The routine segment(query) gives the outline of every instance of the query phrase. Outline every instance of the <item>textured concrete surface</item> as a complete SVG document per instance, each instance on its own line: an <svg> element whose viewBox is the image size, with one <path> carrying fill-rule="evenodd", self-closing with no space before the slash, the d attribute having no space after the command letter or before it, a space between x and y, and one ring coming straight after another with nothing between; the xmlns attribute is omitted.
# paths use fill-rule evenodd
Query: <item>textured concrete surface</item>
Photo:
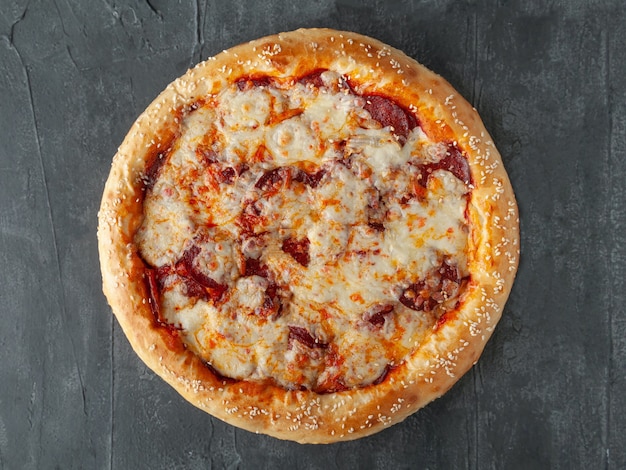
<svg viewBox="0 0 626 470"><path fill-rule="evenodd" d="M0 405L0 468L319 468L508 468L626 468L626 64L626 6L623 1L421 1L294 0L232 1L0 1ZM143 366L131 350L101 294L95 232L99 199L113 154L137 115L169 82L199 60L245 40L302 26L328 26L366 33L402 49L448 79L479 110L502 153L519 200L522 229L522 264L502 321L478 365L444 397L399 425L360 441L322 447L302 446L234 429L193 408Z"/></svg>

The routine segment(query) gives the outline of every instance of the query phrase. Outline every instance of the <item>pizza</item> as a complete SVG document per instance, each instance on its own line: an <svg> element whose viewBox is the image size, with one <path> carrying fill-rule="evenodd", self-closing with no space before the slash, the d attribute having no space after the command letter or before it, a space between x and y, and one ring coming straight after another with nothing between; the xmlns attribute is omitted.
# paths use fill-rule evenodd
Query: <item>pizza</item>
<svg viewBox="0 0 626 470"><path fill-rule="evenodd" d="M514 195L499 154L477 113L446 81L396 49L359 34L323 29L304 29L264 38L232 48L206 60L169 85L136 121L113 159L99 214L98 238L104 292L129 342L142 360L192 404L228 423L250 431L305 443L327 443L366 436L396 424L448 390L477 360L500 317L515 276L519 254L518 214Z"/></svg>

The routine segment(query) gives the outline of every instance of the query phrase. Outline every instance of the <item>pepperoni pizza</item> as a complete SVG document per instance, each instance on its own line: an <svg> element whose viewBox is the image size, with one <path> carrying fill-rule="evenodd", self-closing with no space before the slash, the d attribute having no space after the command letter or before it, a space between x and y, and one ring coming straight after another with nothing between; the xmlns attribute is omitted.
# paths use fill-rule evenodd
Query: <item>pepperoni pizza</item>
<svg viewBox="0 0 626 470"><path fill-rule="evenodd" d="M477 359L500 316L515 274L519 255L517 209L511 186L497 151L474 109L442 79L400 52L373 39L352 33L315 29L279 34L236 47L204 61L168 87L137 120L115 156L99 214L99 245L105 293L130 343L145 363L195 405L217 417L242 428L300 442L330 442L358 438L400 421L449 389Z"/></svg>

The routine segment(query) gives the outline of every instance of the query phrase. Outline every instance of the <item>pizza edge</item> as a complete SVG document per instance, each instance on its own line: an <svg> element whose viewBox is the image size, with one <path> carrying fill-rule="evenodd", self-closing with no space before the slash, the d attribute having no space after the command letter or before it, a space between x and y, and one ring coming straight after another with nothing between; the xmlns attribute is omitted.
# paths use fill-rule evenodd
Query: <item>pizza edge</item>
<svg viewBox="0 0 626 470"><path fill-rule="evenodd" d="M136 121L114 158L98 217L98 238L104 293L132 347L145 363L194 405L229 423L250 431L305 443L326 443L353 439L374 433L400 421L447 391L476 362L500 317L515 276L519 255L519 223L515 198L500 156L476 111L443 79L401 52L374 39L353 33L322 29L307 29L270 36L235 47L199 64L167 87ZM406 106L414 104L427 119L420 122L431 137L456 141L468 157L475 187L468 205L468 215L471 222L469 268L472 281L461 302L461 307L446 318L406 363L392 371L382 384L342 392L322 395L309 391L288 391L278 387L239 381L229 381L217 376L165 329L157 326L151 310L144 277L145 267L133 243L134 235L141 223L143 198L141 179L148 158L165 145L176 130L173 112L223 88L241 76L300 76L320 68L331 68L352 76L360 75L359 82L373 84L366 91L384 93Z"/></svg>

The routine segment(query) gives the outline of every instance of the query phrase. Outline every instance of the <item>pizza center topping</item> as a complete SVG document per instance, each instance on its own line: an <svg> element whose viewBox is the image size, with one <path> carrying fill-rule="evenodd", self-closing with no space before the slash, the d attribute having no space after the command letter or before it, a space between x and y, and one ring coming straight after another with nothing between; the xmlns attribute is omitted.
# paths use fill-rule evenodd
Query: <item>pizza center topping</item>
<svg viewBox="0 0 626 470"><path fill-rule="evenodd" d="M380 383L462 300L462 291L467 282L467 202L472 180L465 155L453 142L433 142L420 127L418 116L388 96L360 92L357 81L332 71L319 70L300 78L244 77L181 116L180 133L168 150L146 169L144 219L136 237L142 257L151 268L147 270L148 292L157 323L166 326L221 376L242 380L268 381L289 389L309 389L325 393Z"/></svg>
<svg viewBox="0 0 626 470"><path fill-rule="evenodd" d="M309 266L310 258L308 250L309 249L310 241L306 238L299 240L295 240L291 238L288 238L283 241L282 245L282 249L285 253L289 253L298 263L305 267Z"/></svg>
<svg viewBox="0 0 626 470"><path fill-rule="evenodd" d="M430 312L437 306L448 300L456 297L459 291L462 282L457 267L449 264L445 260L439 269L431 271L426 279L410 284L403 292L400 298L400 302L408 308L419 311Z"/></svg>

